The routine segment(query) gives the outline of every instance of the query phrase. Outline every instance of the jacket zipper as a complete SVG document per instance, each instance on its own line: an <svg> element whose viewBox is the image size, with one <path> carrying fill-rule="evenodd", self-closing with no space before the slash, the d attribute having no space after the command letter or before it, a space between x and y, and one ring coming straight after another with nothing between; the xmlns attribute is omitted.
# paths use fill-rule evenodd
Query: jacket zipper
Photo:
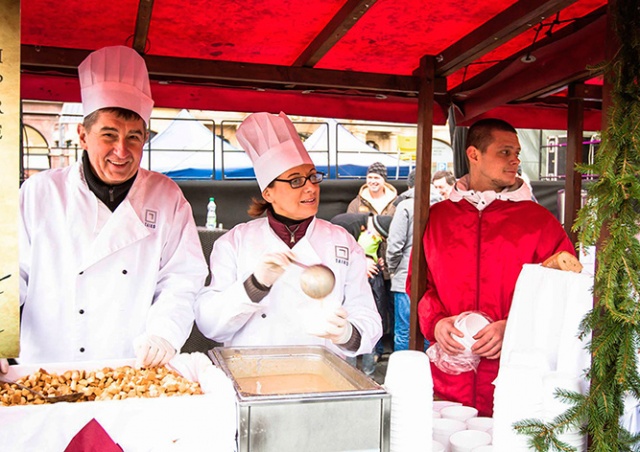
<svg viewBox="0 0 640 452"><path fill-rule="evenodd" d="M482 211L478 211L478 224L476 256L476 276L477 274L476 283L476 298L475 302L476 311L479 307L480 293L480 258L481 236L481 229Z"/></svg>
<svg viewBox="0 0 640 452"><path fill-rule="evenodd" d="M481 236L481 229L482 211L479 211L478 213L477 244L476 253L476 296L475 305L477 311L479 309L480 293L480 258ZM473 406L476 406L477 402L477 372L474 372L473 378L474 380L473 389Z"/></svg>
<svg viewBox="0 0 640 452"><path fill-rule="evenodd" d="M114 202L114 187L110 187L109 190L109 198L110 202Z"/></svg>
<svg viewBox="0 0 640 452"><path fill-rule="evenodd" d="M295 233L297 232L301 225L301 223L300 222L293 230L293 231L286 225L284 225L287 231L289 232L290 236L290 243L293 244L295 243Z"/></svg>

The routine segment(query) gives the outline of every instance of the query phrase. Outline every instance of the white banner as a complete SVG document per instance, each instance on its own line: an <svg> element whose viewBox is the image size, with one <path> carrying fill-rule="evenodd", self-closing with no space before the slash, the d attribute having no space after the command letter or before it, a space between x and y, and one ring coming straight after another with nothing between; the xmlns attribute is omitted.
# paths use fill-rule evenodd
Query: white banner
<svg viewBox="0 0 640 452"><path fill-rule="evenodd" d="M18 253L18 207L20 132L20 0L0 0L0 182L0 260L0 357L16 357L19 352L19 276Z"/></svg>

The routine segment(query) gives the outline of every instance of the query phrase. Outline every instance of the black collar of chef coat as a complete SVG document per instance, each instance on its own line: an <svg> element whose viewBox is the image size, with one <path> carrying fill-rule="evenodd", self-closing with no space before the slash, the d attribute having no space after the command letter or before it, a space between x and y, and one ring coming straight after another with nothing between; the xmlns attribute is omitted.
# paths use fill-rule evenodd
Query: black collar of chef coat
<svg viewBox="0 0 640 452"><path fill-rule="evenodd" d="M126 197L137 175L137 173L131 178L121 184L113 185L106 184L94 173L89 160L88 152L85 150L83 153L82 161L85 179L90 190L113 212Z"/></svg>
<svg viewBox="0 0 640 452"><path fill-rule="evenodd" d="M307 229L314 218L313 216L303 220L295 220L276 214L270 206L267 211L267 216L270 226L275 233L291 248L306 234Z"/></svg>

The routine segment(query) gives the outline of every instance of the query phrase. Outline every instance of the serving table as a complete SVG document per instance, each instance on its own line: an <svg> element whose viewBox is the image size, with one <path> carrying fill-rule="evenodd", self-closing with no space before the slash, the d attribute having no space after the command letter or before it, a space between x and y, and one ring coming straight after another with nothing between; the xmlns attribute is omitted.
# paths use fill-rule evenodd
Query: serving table
<svg viewBox="0 0 640 452"><path fill-rule="evenodd" d="M147 451L195 451L210 450L232 452L236 447L236 416L235 395L229 379L220 371L211 367L201 383L206 390L203 395L180 396L153 398L133 398L119 400L16 406L0 406L0 444L3 451L63 451L78 432L94 418L115 442L126 452ZM23 365L11 366L8 377L14 379L34 372L41 368L51 372L61 373L67 370L97 370L106 367L116 367L135 364L133 360L61 363L32 366Z"/></svg>

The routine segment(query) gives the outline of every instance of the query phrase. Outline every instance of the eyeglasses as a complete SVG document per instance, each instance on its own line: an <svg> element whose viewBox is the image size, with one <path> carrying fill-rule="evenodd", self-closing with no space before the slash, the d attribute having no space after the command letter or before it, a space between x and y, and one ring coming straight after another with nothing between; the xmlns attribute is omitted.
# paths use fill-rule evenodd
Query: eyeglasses
<svg viewBox="0 0 640 452"><path fill-rule="evenodd" d="M313 185L318 184L323 181L324 177L324 173L320 172L316 172L308 176L297 177L292 179L273 179L276 181L285 182L289 183L292 188L295 189L303 187L306 183L308 179Z"/></svg>

